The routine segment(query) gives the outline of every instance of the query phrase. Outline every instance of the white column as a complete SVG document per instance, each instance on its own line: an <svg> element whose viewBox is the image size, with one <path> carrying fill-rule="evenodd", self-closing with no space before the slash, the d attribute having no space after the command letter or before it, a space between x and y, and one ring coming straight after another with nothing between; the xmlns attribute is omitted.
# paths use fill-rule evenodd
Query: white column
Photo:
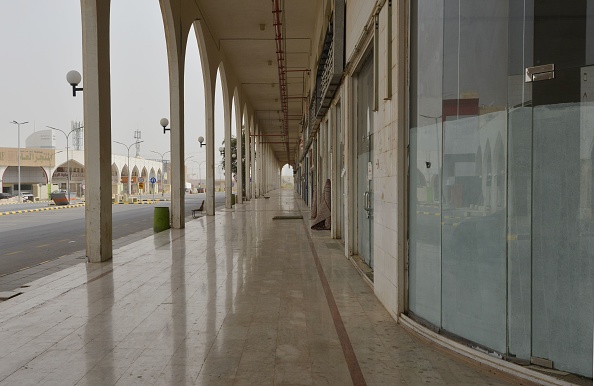
<svg viewBox="0 0 594 386"><path fill-rule="evenodd" d="M229 210L232 206L232 186L231 143L231 108L232 98L227 98L227 101L224 101L224 122L225 154L225 207Z"/></svg>
<svg viewBox="0 0 594 386"><path fill-rule="evenodd" d="M214 215L215 201L215 173L214 156L215 152L214 133L214 91L210 91L210 87L205 87L205 103L206 137L206 214L211 216Z"/></svg>
<svg viewBox="0 0 594 386"><path fill-rule="evenodd" d="M245 124L245 144L246 164L245 168L246 174L244 178L246 179L246 192L247 200L250 200L252 198L251 175L251 165L253 161L251 150L251 146L252 140L251 133L252 135L250 120L248 119Z"/></svg>
<svg viewBox="0 0 594 386"><path fill-rule="evenodd" d="M89 262L94 263L106 261L112 259L112 215L111 192L111 127L109 23L110 19L110 2L97 0L81 0L83 48L83 93L84 105L86 190L85 195L86 253Z"/></svg>
<svg viewBox="0 0 594 386"><path fill-rule="evenodd" d="M256 163L257 162L256 157L256 142L258 137L254 136L251 139L250 152L251 150L251 174L252 178L251 189L253 198L257 198L258 196L257 186ZM252 132L254 135L258 133L257 129L255 126L252 128Z"/></svg>
<svg viewBox="0 0 594 386"><path fill-rule="evenodd" d="M242 119L243 113L241 107L240 103L237 99L236 104L236 108L235 112L236 116L236 138L237 156L236 160L237 164L237 195L236 199L238 204L243 204L243 171L242 165L243 153L242 126Z"/></svg>
<svg viewBox="0 0 594 386"><path fill-rule="evenodd" d="M170 130L167 132L170 136L171 163L170 161L171 177L171 219L173 228L185 228L185 191L184 136L184 58L182 50L168 50L169 54L170 108ZM175 43L170 40L169 44Z"/></svg>

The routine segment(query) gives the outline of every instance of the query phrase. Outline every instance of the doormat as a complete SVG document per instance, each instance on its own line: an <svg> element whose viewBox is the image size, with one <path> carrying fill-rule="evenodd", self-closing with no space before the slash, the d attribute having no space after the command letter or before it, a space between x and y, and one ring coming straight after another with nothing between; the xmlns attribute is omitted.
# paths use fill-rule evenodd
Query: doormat
<svg viewBox="0 0 594 386"><path fill-rule="evenodd" d="M301 215L278 215L280 216L275 216L274 215L273 220L290 220L299 219L303 219L303 216Z"/></svg>

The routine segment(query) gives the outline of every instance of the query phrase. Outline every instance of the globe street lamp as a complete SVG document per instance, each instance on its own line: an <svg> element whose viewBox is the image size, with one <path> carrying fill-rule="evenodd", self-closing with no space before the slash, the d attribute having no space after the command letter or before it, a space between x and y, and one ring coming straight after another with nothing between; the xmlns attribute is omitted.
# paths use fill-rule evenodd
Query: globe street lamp
<svg viewBox="0 0 594 386"><path fill-rule="evenodd" d="M164 167L164 155L168 153L170 153L170 151L167 151L163 153L160 153L156 151L152 151L151 149L151 152L155 153L161 156L162 166L163 169ZM162 169L161 174L161 182L162 198L164 195L164 185L163 178L164 172Z"/></svg>
<svg viewBox="0 0 594 386"><path fill-rule="evenodd" d="M165 135L166 133L166 131L170 131L170 128L167 128L167 126L169 123L168 119L167 118L163 118L160 120L160 124L163 128L164 132Z"/></svg>
<svg viewBox="0 0 594 386"><path fill-rule="evenodd" d="M48 126L45 126L53 130L57 130L61 132L65 135L66 139L67 165L67 188L68 204L70 204L70 175L69 158L70 160L69 153L69 135L78 130L82 129L85 126L81 126L73 129L69 132L67 133L64 131L60 129Z"/></svg>
<svg viewBox="0 0 594 386"><path fill-rule="evenodd" d="M130 148L138 143L141 143L145 141L136 141L130 145L129 146L121 142L117 141L112 142L120 144L127 148L128 156L128 184L128 194L131 195L131 189L132 169L130 163Z"/></svg>
<svg viewBox="0 0 594 386"><path fill-rule="evenodd" d="M22 202L21 191L21 174L20 161L21 157L20 152L20 126L28 123L28 121L26 122L17 122L13 120L13 121L9 123L16 124L18 127L18 202Z"/></svg>
<svg viewBox="0 0 594 386"><path fill-rule="evenodd" d="M81 82L82 78L81 74L77 71L76 70L72 70L67 73L67 74L66 78L68 83L72 86L73 92L73 97L76 97L76 92L79 91L83 91L83 87L79 88L77 87L80 82Z"/></svg>

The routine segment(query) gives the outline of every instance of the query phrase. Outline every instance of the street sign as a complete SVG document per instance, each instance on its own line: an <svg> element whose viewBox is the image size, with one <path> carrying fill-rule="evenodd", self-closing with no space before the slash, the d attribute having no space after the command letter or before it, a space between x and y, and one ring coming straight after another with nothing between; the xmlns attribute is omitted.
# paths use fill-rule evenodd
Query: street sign
<svg viewBox="0 0 594 386"><path fill-rule="evenodd" d="M144 183L143 182L139 182L139 189L144 189Z"/></svg>
<svg viewBox="0 0 594 386"><path fill-rule="evenodd" d="M144 183L144 177L138 177L137 180L139 183Z"/></svg>
<svg viewBox="0 0 594 386"><path fill-rule="evenodd" d="M150 183L153 184L155 184L157 180L156 179L155 177L151 177L150 179Z"/></svg>

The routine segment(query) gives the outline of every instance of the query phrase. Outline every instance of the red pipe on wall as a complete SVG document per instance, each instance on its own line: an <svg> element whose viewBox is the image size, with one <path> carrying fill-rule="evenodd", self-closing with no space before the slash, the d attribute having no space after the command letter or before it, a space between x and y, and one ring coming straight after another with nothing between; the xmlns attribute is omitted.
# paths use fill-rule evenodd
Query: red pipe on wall
<svg viewBox="0 0 594 386"><path fill-rule="evenodd" d="M273 6L273 23L275 31L276 50L278 66L279 81L279 85L283 115L283 129L286 136L288 137L288 101L286 79L286 74L287 70L284 63L283 37L282 36L282 25L280 17L282 10L280 9L279 0L272 0ZM290 159L289 143L288 140L285 144L287 154L287 158Z"/></svg>

